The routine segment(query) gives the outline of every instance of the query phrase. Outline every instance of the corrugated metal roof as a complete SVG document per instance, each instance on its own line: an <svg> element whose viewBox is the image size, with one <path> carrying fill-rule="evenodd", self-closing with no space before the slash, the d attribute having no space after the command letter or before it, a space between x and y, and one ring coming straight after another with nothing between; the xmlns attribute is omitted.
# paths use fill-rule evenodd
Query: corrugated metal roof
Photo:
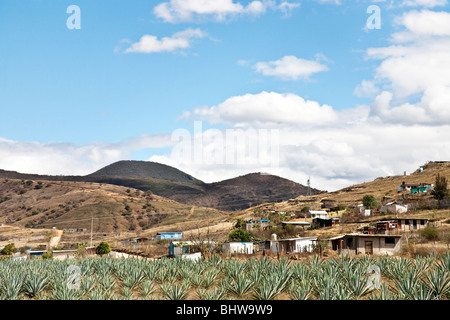
<svg viewBox="0 0 450 320"><path fill-rule="evenodd" d="M286 239L270 240L273 241L287 241L304 240L317 240L317 237L300 237L298 238L290 238Z"/></svg>
<svg viewBox="0 0 450 320"><path fill-rule="evenodd" d="M306 221L283 221L282 224L292 224L307 225L311 225L311 223Z"/></svg>

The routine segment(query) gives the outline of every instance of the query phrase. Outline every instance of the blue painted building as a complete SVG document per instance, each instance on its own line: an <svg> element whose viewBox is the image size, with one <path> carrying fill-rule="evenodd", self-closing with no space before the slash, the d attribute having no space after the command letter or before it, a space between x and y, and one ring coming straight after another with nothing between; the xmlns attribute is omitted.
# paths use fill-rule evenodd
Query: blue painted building
<svg viewBox="0 0 450 320"><path fill-rule="evenodd" d="M158 232L156 238L159 239L163 240L166 239L181 239L182 237L182 233L180 232Z"/></svg>

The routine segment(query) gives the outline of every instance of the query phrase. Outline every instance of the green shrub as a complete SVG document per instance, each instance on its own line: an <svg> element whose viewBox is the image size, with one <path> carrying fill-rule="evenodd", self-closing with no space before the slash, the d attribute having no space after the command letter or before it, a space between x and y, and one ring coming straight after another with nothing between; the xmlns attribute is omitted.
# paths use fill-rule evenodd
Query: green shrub
<svg viewBox="0 0 450 320"><path fill-rule="evenodd" d="M102 255L100 256L110 253L111 249L109 244L106 242L101 242L96 248L95 252L97 253L95 254Z"/></svg>
<svg viewBox="0 0 450 320"><path fill-rule="evenodd" d="M17 252L18 251L15 247L14 243L9 243L11 244L6 245L0 252L3 255L11 255Z"/></svg>
<svg viewBox="0 0 450 320"><path fill-rule="evenodd" d="M230 241L249 242L253 241L254 237L252 233L246 231L241 228L237 228L230 232L228 237Z"/></svg>
<svg viewBox="0 0 450 320"><path fill-rule="evenodd" d="M44 252L42 256L42 259L52 259L53 257L51 252Z"/></svg>
<svg viewBox="0 0 450 320"><path fill-rule="evenodd" d="M439 240L440 236L439 231L436 227L428 226L426 227L420 231L421 236L430 241L435 241Z"/></svg>

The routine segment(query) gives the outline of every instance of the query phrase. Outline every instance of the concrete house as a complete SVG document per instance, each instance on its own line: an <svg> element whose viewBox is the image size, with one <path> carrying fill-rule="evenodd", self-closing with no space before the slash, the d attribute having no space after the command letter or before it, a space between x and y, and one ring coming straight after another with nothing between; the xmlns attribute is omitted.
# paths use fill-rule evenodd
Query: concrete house
<svg viewBox="0 0 450 320"><path fill-rule="evenodd" d="M253 242L227 242L223 244L222 249L223 253L227 255L236 254L252 254L254 253L254 249Z"/></svg>
<svg viewBox="0 0 450 320"><path fill-rule="evenodd" d="M208 250L212 251L212 250L217 243L218 242L210 241L174 241L170 243L169 248L169 256L173 257L181 255L192 254L197 252L199 247L208 248Z"/></svg>
<svg viewBox="0 0 450 320"><path fill-rule="evenodd" d="M407 184L404 182L397 188L397 192L409 191L411 194L422 193L430 191L434 189L434 185L429 183L411 184Z"/></svg>
<svg viewBox="0 0 450 320"><path fill-rule="evenodd" d="M265 230L270 226L271 220L267 219L252 219L245 221L245 222L242 227L243 230L248 231L254 231L252 230L256 227L254 226L259 226L260 229Z"/></svg>
<svg viewBox="0 0 450 320"><path fill-rule="evenodd" d="M180 232L158 232L156 238L157 240L172 239L181 239L182 237L182 233Z"/></svg>
<svg viewBox="0 0 450 320"><path fill-rule="evenodd" d="M75 257L77 250L53 250L52 255L53 255L53 259L58 260L63 260L75 258Z"/></svg>
<svg viewBox="0 0 450 320"><path fill-rule="evenodd" d="M328 218L328 214L327 211L320 210L316 211L314 210L310 210L307 215L307 218Z"/></svg>
<svg viewBox="0 0 450 320"><path fill-rule="evenodd" d="M270 240L270 252L275 253L295 253L308 252L312 252L317 241L317 237L302 237L298 238L283 239L275 240L277 239Z"/></svg>
<svg viewBox="0 0 450 320"><path fill-rule="evenodd" d="M424 228L428 225L429 221L429 219L409 218L397 218L392 220L398 221L397 222L399 230L404 231L411 231L418 230Z"/></svg>
<svg viewBox="0 0 450 320"><path fill-rule="evenodd" d="M311 223L306 221L282 221L281 223L283 228L284 228L289 225L291 225L297 227L302 227L303 229L307 228L311 226Z"/></svg>
<svg viewBox="0 0 450 320"><path fill-rule="evenodd" d="M359 254L382 255L394 255L400 252L401 248L401 235L391 235L369 234L365 234L353 233L327 239L327 248L336 251L340 254L346 254L355 255Z"/></svg>
<svg viewBox="0 0 450 320"><path fill-rule="evenodd" d="M323 218L319 217L313 219L313 223L318 227L316 228L331 227L334 225L339 224L340 219L338 218Z"/></svg>
<svg viewBox="0 0 450 320"><path fill-rule="evenodd" d="M405 213L409 210L408 209L407 205L404 206L397 202L393 201L394 202L389 202L384 205L380 208L380 212L385 213L391 213L398 214Z"/></svg>
<svg viewBox="0 0 450 320"><path fill-rule="evenodd" d="M376 222L375 227L375 233L378 234L398 234L399 232L398 220L386 220L386 221L382 221Z"/></svg>

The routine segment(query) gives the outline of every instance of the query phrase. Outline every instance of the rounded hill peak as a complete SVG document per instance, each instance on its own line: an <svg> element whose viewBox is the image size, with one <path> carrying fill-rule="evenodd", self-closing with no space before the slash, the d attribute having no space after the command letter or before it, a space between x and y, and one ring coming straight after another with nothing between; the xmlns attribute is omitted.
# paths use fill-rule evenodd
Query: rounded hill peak
<svg viewBox="0 0 450 320"><path fill-rule="evenodd" d="M180 182L195 183L201 183L201 181L195 178L190 175L170 166L150 161L139 161L124 160L113 163L89 175L89 177L113 177L144 178L150 178Z"/></svg>

